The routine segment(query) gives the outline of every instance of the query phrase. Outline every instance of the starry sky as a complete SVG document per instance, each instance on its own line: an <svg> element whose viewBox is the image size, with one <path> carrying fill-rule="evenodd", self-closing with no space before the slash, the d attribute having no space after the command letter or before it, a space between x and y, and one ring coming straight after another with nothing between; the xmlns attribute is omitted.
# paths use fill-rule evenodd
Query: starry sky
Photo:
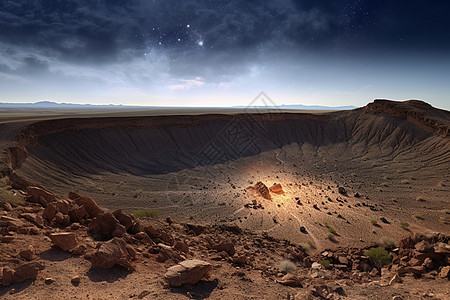
<svg viewBox="0 0 450 300"><path fill-rule="evenodd" d="M318 0L226 0L33 0L1 0L0 5L0 102L32 102L46 100L58 102L166 106L246 106L263 90L275 104L296 104L337 106L344 105L362 106L376 98L403 99L422 99L437 107L450 110L450 2L446 0L344 0L340 1Z"/></svg>

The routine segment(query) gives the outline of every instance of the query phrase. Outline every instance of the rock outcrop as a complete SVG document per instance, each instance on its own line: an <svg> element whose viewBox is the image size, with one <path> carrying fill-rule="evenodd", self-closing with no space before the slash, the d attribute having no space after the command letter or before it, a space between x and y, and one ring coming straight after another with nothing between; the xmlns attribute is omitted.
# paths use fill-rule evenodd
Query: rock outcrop
<svg viewBox="0 0 450 300"><path fill-rule="evenodd" d="M177 265L170 267L165 274L164 277L168 284L172 287L178 287L184 285L191 285L195 284L205 277L212 268L211 264L201 260L193 259L191 260L186 260L182 262Z"/></svg>

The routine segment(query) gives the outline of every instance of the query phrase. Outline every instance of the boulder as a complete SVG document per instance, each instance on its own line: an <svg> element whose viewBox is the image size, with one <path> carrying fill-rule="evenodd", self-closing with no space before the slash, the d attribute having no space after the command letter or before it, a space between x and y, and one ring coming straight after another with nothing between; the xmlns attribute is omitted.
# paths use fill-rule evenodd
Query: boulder
<svg viewBox="0 0 450 300"><path fill-rule="evenodd" d="M191 285L195 284L205 277L212 268L212 266L207 262L195 259L190 260L186 260L176 265L169 268L168 269L163 278L168 282L169 286L173 287L177 287L185 285Z"/></svg>
<svg viewBox="0 0 450 300"><path fill-rule="evenodd" d="M423 274L427 272L426 268L423 266L410 266L406 267L403 267L398 269L398 274L402 275L403 274L407 273L411 273L415 275L420 277Z"/></svg>
<svg viewBox="0 0 450 300"><path fill-rule="evenodd" d="M89 215L86 210L84 206L80 206L75 204L69 211L68 215L69 214L71 222L79 222L83 219L85 219L89 217Z"/></svg>
<svg viewBox="0 0 450 300"><path fill-rule="evenodd" d="M120 223L121 224L126 228L126 232L127 231L133 226L135 221L133 217L130 215L125 213L120 209L115 211L114 210L113 214Z"/></svg>
<svg viewBox="0 0 450 300"><path fill-rule="evenodd" d="M27 188L27 194L26 198L28 202L38 203L44 206L44 207L48 205L47 204L51 202L55 202L57 200L55 195L49 192L44 189L37 187L32 187L32 186Z"/></svg>
<svg viewBox="0 0 450 300"><path fill-rule="evenodd" d="M93 268L100 268L107 269L111 268L116 265L119 265L124 267L131 271L135 270L131 263L131 257L127 248L126 242L120 238L115 238L107 242L104 242L99 244L96 251L91 255L90 261Z"/></svg>
<svg viewBox="0 0 450 300"><path fill-rule="evenodd" d="M57 212L56 204L55 203L52 203L48 204L44 211L42 215L43 218L49 222L53 221L52 220L55 216Z"/></svg>
<svg viewBox="0 0 450 300"><path fill-rule="evenodd" d="M28 221L33 223L37 226L41 228L43 227L44 223L44 222L43 218L39 215L37 215L33 213L23 213L18 216L22 218L23 218Z"/></svg>
<svg viewBox="0 0 450 300"><path fill-rule="evenodd" d="M53 244L63 250L68 251L76 247L77 246L77 242L75 233L71 232L61 232L59 233L53 233L49 236Z"/></svg>
<svg viewBox="0 0 450 300"><path fill-rule="evenodd" d="M427 241L425 240L423 240L415 244L414 248L418 251L424 253L431 251L433 249L431 244Z"/></svg>
<svg viewBox="0 0 450 300"><path fill-rule="evenodd" d="M84 206L84 208L89 215L90 218L93 218L101 214L103 214L103 210L99 207L95 201L88 197L83 197L75 193L71 192L69 194L69 199L73 200L77 204L81 206Z"/></svg>
<svg viewBox="0 0 450 300"><path fill-rule="evenodd" d="M76 204L80 206L84 206L84 207L90 218L93 218L99 215L104 213L102 209L97 205L95 201L88 197L84 197L70 191L69 195L69 199L73 200Z"/></svg>
<svg viewBox="0 0 450 300"><path fill-rule="evenodd" d="M122 226L116 218L115 218L113 214L109 213L104 213L99 215L98 215L90 222L89 227L89 232L100 235L104 238L109 239L114 236L118 236L126 231L123 225Z"/></svg>
<svg viewBox="0 0 450 300"><path fill-rule="evenodd" d="M278 183L273 185L268 189L272 192L276 194L284 194L284 192L282 188L281 184Z"/></svg>
<svg viewBox="0 0 450 300"><path fill-rule="evenodd" d="M69 225L70 225L70 217L67 215L62 214L61 212L57 212L54 219L55 224L61 226L65 227Z"/></svg>
<svg viewBox="0 0 450 300"><path fill-rule="evenodd" d="M68 215L70 207L70 205L67 201L63 200L58 200L56 203L57 211L60 212L65 215Z"/></svg>
<svg viewBox="0 0 450 300"><path fill-rule="evenodd" d="M145 227L144 226L144 230L151 239L154 239L157 243L159 242L163 242L168 245L172 245L174 244L174 240L171 234L168 233L163 230L154 228L153 226L149 225Z"/></svg>

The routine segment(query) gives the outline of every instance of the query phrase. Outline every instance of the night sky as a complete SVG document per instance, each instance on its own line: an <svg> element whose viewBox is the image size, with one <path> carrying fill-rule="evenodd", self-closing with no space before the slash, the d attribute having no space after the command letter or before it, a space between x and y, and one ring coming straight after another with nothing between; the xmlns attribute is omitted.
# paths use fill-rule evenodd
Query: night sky
<svg viewBox="0 0 450 300"><path fill-rule="evenodd" d="M407 1L379 0L298 0L260 1L178 0L1 0L0 5L0 102L32 102L45 100L75 103L190 106L216 106L247 105L263 90L276 104L339 105L364 105L376 98L404 99L422 99L440 108L450 109L450 0L411 0Z"/></svg>

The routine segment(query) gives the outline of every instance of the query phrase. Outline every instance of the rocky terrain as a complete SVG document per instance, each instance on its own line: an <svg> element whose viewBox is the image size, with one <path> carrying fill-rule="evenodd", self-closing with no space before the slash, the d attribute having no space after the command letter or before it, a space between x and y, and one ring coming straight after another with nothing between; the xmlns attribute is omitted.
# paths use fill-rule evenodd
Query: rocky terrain
<svg viewBox="0 0 450 300"><path fill-rule="evenodd" d="M257 235L234 226L206 226L178 223L168 218L163 222L150 219L139 219L120 210L105 212L90 198L70 192L66 199L60 199L42 188L28 187L26 194L27 203L15 207L3 202L0 220L1 238L1 283L0 294L7 299L41 299L50 297L54 299L146 298L151 299L207 298L218 299L339 299L343 298L362 299L370 298L377 299L445 299L449 297L450 255L449 236L437 233L424 235L414 234L402 240L398 246L387 242L383 246L374 245L366 249L354 248L341 248L316 252L285 240L278 240L266 235ZM380 251L386 249L387 261L369 252L375 250ZM423 288L415 289L408 286L412 280L425 284Z"/></svg>
<svg viewBox="0 0 450 300"><path fill-rule="evenodd" d="M181 298L210 299L446 299L450 297L449 273L450 197L450 146L449 139L450 113L416 100L401 102L377 100L363 108L319 114L285 113L132 117L68 118L0 124L0 237L1 297L16 299L94 299L115 298L177 299Z"/></svg>

